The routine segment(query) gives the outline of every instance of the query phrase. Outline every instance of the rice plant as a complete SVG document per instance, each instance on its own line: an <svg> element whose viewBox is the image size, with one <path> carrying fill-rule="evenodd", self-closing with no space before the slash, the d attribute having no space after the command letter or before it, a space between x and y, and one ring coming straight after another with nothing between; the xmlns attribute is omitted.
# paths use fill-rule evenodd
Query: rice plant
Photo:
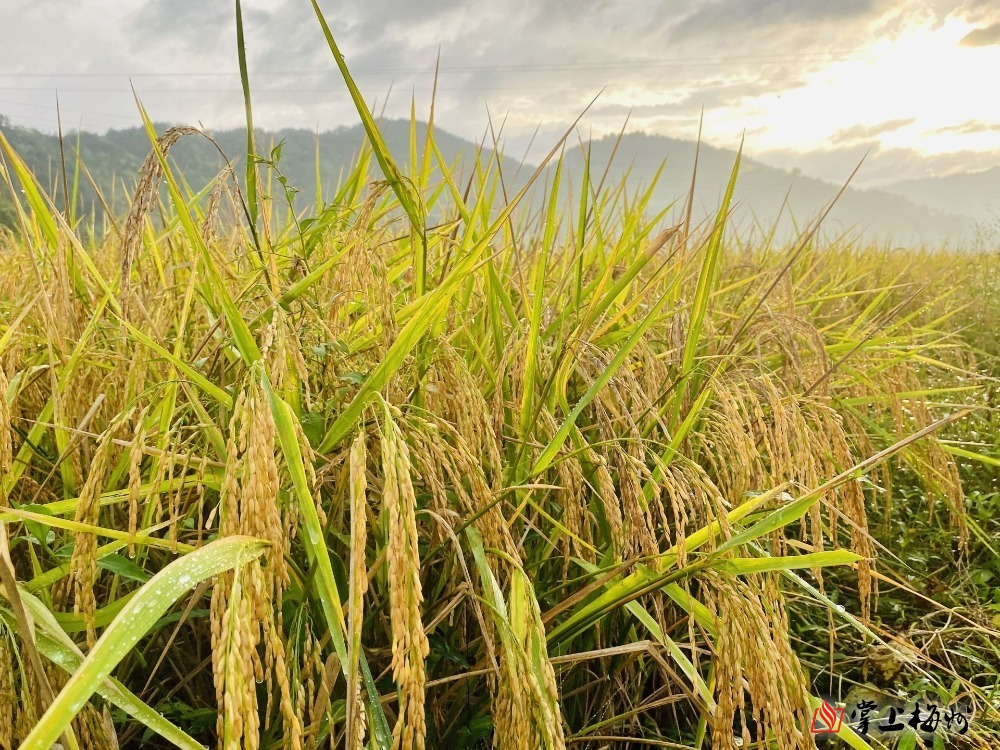
<svg viewBox="0 0 1000 750"><path fill-rule="evenodd" d="M813 748L812 715L837 680L864 681L847 646L881 650L949 703L962 698L978 707L970 732L947 737L956 747L996 746L997 623L981 590L967 591L959 605L919 601L921 615L949 617L938 639L962 633L962 645L934 656L881 608L900 587L922 597L891 531L893 518L908 512L955 543L945 577L997 562L1000 542L966 495L959 461L974 462L973 477L996 476L997 457L966 441L967 426L992 419L993 352L968 335L980 304L956 269L996 268L996 256L896 251L821 238L817 222L790 246L746 245L726 227L739 161L713 221L698 226L678 207L650 205L650 192L588 172L575 186L561 171L565 138L520 193L511 196L497 160L444 164L430 128L404 165L390 154L317 6L317 16L369 135L352 173L309 215L292 210L277 158L259 159L250 126L243 182L223 163L215 184L191 186L170 168L170 146L205 134L186 126L157 133L143 111L151 146L127 217L81 217L59 210L4 138L2 176L18 200L18 230L0 239L0 748L369 748L761 747ZM875 742L845 723L837 740L860 750ZM250 84L242 63L250 125Z"/></svg>

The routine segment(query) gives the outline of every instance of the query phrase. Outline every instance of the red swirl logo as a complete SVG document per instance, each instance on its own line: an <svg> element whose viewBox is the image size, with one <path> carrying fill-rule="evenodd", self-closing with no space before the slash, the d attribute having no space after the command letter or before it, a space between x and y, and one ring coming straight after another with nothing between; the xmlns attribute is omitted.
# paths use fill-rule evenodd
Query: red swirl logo
<svg viewBox="0 0 1000 750"><path fill-rule="evenodd" d="M839 733L842 723L845 709L832 706L831 704L824 700L821 706L815 709L811 728L811 732L815 734L828 733Z"/></svg>

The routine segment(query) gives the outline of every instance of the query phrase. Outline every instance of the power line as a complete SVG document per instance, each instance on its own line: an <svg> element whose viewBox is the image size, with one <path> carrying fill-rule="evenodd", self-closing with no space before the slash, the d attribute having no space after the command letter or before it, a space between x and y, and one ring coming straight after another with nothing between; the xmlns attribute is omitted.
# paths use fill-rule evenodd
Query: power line
<svg viewBox="0 0 1000 750"><path fill-rule="evenodd" d="M604 86L609 87L631 85L636 81L626 81L608 82L604 81L585 84L557 84L533 86L504 85L436 86L437 92L542 91L596 91ZM240 88L199 88L186 87L174 88L139 89L140 96L148 94L229 94L240 95ZM114 88L76 88L70 89L51 87L0 87L0 91L22 91L55 92L61 94L84 93L125 93L126 89ZM267 93L312 94L327 94L334 95L347 94L342 88L259 88L253 90L254 95ZM798 81L797 77L767 79L762 81L749 81L745 83L774 83ZM432 92L435 87L403 87L397 84L397 91Z"/></svg>
<svg viewBox="0 0 1000 750"><path fill-rule="evenodd" d="M771 64L810 62L817 63L828 63L861 59L859 52L818 52L814 53L774 54L647 59L483 65L442 65L439 72L560 72L580 70L643 69L666 67L696 67L712 65ZM163 72L109 72L52 71L0 72L0 77L51 78L169 78L173 77L198 78L238 77L238 72L173 71ZM352 70L352 75L434 74L435 67L416 68L407 66L381 68L359 67ZM316 75L317 69L312 68L278 71L250 71L250 77L278 77Z"/></svg>

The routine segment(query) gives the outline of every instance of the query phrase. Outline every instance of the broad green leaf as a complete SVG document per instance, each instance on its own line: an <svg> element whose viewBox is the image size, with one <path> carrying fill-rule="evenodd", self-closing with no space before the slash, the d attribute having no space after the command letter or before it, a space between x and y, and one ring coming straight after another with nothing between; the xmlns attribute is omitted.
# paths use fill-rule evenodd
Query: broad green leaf
<svg viewBox="0 0 1000 750"><path fill-rule="evenodd" d="M135 695L114 678L108 677L96 688L96 692L107 701L116 706L161 737L169 741L182 750L205 750L205 746L195 740ZM20 594L26 610L30 612L35 624L35 643L40 653L71 675L77 672L84 660L84 656L77 645L62 630L47 608L35 597L21 590ZM0 610L0 618L8 614ZM8 626L13 626L13 622L8 622Z"/></svg>
<svg viewBox="0 0 1000 750"><path fill-rule="evenodd" d="M248 77L242 8L240 0L236 0L236 23L237 53L241 83L244 100L247 131L247 140L245 156L245 183L251 225L257 226L259 208L257 192L258 175L253 123L251 95Z"/></svg>
<svg viewBox="0 0 1000 750"><path fill-rule="evenodd" d="M405 183L402 174L396 164L366 103L349 70L317 1L311 0L313 8L331 52L346 84L372 147L372 149L382 171L410 220L413 233L424 232L424 221L420 211L419 201L412 191L411 187Z"/></svg>
<svg viewBox="0 0 1000 750"><path fill-rule="evenodd" d="M989 466L1000 467L1000 460L996 457L983 454L968 450L946 443L940 443L940 447L946 452L956 456L980 462Z"/></svg>
<svg viewBox="0 0 1000 750"><path fill-rule="evenodd" d="M122 323L129 331L132 336L164 358L185 375L196 385L220 403L229 408L233 407L232 397L224 390L213 383L188 363L179 358L134 326L122 319Z"/></svg>
<svg viewBox="0 0 1000 750"><path fill-rule="evenodd" d="M630 574L605 585L604 593L590 600L585 600L571 610L569 616L548 632L549 644L555 645L569 640L611 612L620 608L647 592L662 588L696 571L696 565L706 566L707 562L697 562L685 569L675 569L679 560L679 551L675 545L653 561L653 565L640 565ZM751 513L783 492L785 486L780 486L745 502L727 514L728 525L737 523ZM720 521L714 521L686 536L685 545L687 552L695 551L721 532Z"/></svg>
<svg viewBox="0 0 1000 750"><path fill-rule="evenodd" d="M848 550L834 550L814 553L776 557L738 558L723 558L716 561L712 567L720 568L733 574L744 575L782 570L807 569L814 569L839 565L850 565L864 558Z"/></svg>
<svg viewBox="0 0 1000 750"><path fill-rule="evenodd" d="M248 562L263 553L267 543L247 537L227 537L211 543L167 565L139 590L105 631L21 745L21 750L48 750L120 662L182 594L202 581Z"/></svg>

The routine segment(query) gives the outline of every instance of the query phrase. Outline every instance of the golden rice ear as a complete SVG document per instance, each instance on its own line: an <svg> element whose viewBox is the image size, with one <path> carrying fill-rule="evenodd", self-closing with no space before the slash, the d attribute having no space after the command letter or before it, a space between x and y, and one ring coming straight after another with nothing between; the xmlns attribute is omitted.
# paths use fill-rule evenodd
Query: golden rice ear
<svg viewBox="0 0 1000 750"><path fill-rule="evenodd" d="M393 251L391 243L381 242L387 229L375 226L375 212L387 186L383 182L372 189L359 208L355 221L342 240L346 248L341 261L333 270L330 281L335 291L327 308L326 323L335 335L346 335L358 320L366 322L369 329L377 331L379 347L384 351L394 343L398 331L394 298L396 290L390 281L387 254Z"/></svg>
<svg viewBox="0 0 1000 750"><path fill-rule="evenodd" d="M244 747L254 750L259 746L259 732L255 685L254 650L256 645L254 638L255 632L252 607L245 590L249 580L245 567L218 577L213 592L211 613L212 620L213 673L219 710L217 724L218 750L238 750Z"/></svg>
<svg viewBox="0 0 1000 750"><path fill-rule="evenodd" d="M452 346L445 341L434 345L433 360L424 377L423 394L427 411L453 427L471 453L479 457L485 473L493 478L494 483L499 481L502 476L501 446L495 430L494 417L479 384L470 372L468 364Z"/></svg>
<svg viewBox="0 0 1000 750"><path fill-rule="evenodd" d="M903 460L913 468L926 490L927 503L934 503L938 498L945 499L951 524L957 532L959 553L962 558L968 553L969 529L966 513L964 491L956 463L936 439L921 440L908 447L902 455ZM873 408L877 408L883 396L889 395L888 409L896 432L900 434L914 432L935 422L926 398L912 393L923 389L916 365L906 361L894 362L873 375L871 382L855 389L863 396L873 397ZM886 524L890 520L891 504L886 505Z"/></svg>
<svg viewBox="0 0 1000 750"><path fill-rule="evenodd" d="M528 683L534 696L534 710L542 741L538 745L555 750L562 750L566 747L560 703L559 691L553 667L546 650L546 635L536 597L529 587L526 577L520 571L512 578L510 610L515 631L520 631L524 652L527 657L526 666L530 665L527 671ZM523 599L517 607L513 600L519 595Z"/></svg>
<svg viewBox="0 0 1000 750"><path fill-rule="evenodd" d="M387 406L382 427L383 501L388 517L388 541L386 550L389 572L390 606L392 633L392 672L400 692L398 718L393 730L393 750L423 750L426 734L424 705L426 686L426 658L429 652L429 645L421 620L422 592L417 530L415 519L417 501L411 480L409 450Z"/></svg>
<svg viewBox="0 0 1000 750"><path fill-rule="evenodd" d="M290 667L280 605L289 577L285 559L290 550L289 527L280 507L275 424L268 404L259 383L253 378L237 398L231 421L225 473L221 485L219 535L246 535L269 541L268 551L259 559L219 576L213 591L211 615L212 623L213 671L219 708L218 730L221 750L239 747L256 748L260 740L259 713L255 683L266 680L268 707L273 699L272 685L276 685L284 739L293 750L303 748L303 712L289 678Z"/></svg>
<svg viewBox="0 0 1000 750"><path fill-rule="evenodd" d="M132 268L138 256L143 232L143 221L154 204L162 175L161 163L154 148L148 155L139 172L137 186L132 199L131 209L124 225L120 250L120 272L121 276L120 297L123 312L127 315L130 301ZM180 126L167 129L156 141L164 160L173 146L182 136L203 134L199 129L185 126Z"/></svg>
<svg viewBox="0 0 1000 750"><path fill-rule="evenodd" d="M703 577L718 632L714 645L715 682L718 706L711 718L712 750L735 750L751 746L751 737L745 717L746 702L744 684L749 695L753 718L758 725L758 737L770 734L779 750L814 750L815 746L812 736L806 729L810 715L808 686L805 675L788 639L788 622L779 589L770 577L751 576L746 580L713 572ZM738 716L741 742L734 736L733 727Z"/></svg>
<svg viewBox="0 0 1000 750"><path fill-rule="evenodd" d="M548 472L554 473L553 484L559 488L554 495L562 509L561 521L570 534L560 534L559 542L563 549L564 575L568 575L568 567L571 556L576 555L589 562L595 561L595 550L591 542L594 525L594 519L589 509L585 492L585 480L582 466L578 458L563 450ZM557 421L547 409L540 407L536 422L541 429L545 442L551 439L558 429Z"/></svg>
<svg viewBox="0 0 1000 750"><path fill-rule="evenodd" d="M622 505L617 492L613 478L609 470L607 459L588 446L588 461L592 464L595 478L595 490L600 501L604 516L609 526L610 534L610 541L613 546L615 558L619 558L623 555L627 543L624 528L624 519L622 513Z"/></svg>
<svg viewBox="0 0 1000 750"><path fill-rule="evenodd" d="M217 577L213 587L211 607L212 661L218 711L217 730L219 750L235 750L243 746L254 748L259 744L259 735L256 730L257 712L253 657L256 645L252 606L245 591L250 582L244 566L235 571L229 571ZM242 456L246 449L246 425L248 421L247 393L241 392L236 399L229 427L226 468L220 491L219 536L238 534L241 529L241 494L240 481L243 463Z"/></svg>
<svg viewBox="0 0 1000 750"><path fill-rule="evenodd" d="M367 477L366 434L361 430L353 442L350 455L350 569L349 592L348 652L346 728L347 733L346 746L349 750L363 750L366 727L366 717L359 668L362 628L364 617L364 596L368 587L367 568L365 558L367 535Z"/></svg>
<svg viewBox="0 0 1000 750"><path fill-rule="evenodd" d="M70 573L62 590L67 596L72 591L74 613L83 615L88 645L92 647L96 643L97 581L97 535L89 531L76 531L74 535L74 547L70 562ZM127 421L130 414L120 416L100 437L88 470L87 477L76 504L75 522L92 526L99 526L100 498L108 475L113 467L112 462L115 446L114 438L123 423Z"/></svg>
<svg viewBox="0 0 1000 750"><path fill-rule="evenodd" d="M412 440L411 453L412 464L424 486L430 493L430 507L439 515L456 521L459 526L463 519L472 519L488 546L517 555L517 546L497 500L499 490L492 487L484 469L481 456L473 451L453 426L430 413L420 417L409 416L406 420L408 437ZM436 527L434 533L436 542L441 544L443 531ZM458 500L457 508L449 497L452 491Z"/></svg>
<svg viewBox="0 0 1000 750"><path fill-rule="evenodd" d="M562 750L566 747L559 691L552 665L547 652L545 631L535 596L523 571L517 568L504 578L509 580L509 594L506 602L498 597L497 576L484 556L477 556L484 587L492 587L492 591L485 592L487 601L493 600L493 617L502 647L496 678L493 703L494 743L499 750L525 750L529 748L544 748L548 750Z"/></svg>
<svg viewBox="0 0 1000 750"><path fill-rule="evenodd" d="M5 628L0 627L0 749L5 750L13 750L14 744L15 719L17 708L18 697L15 688L15 665L11 648L13 644L11 640L12 636Z"/></svg>
<svg viewBox="0 0 1000 750"><path fill-rule="evenodd" d="M15 739L19 742L25 738L37 722L40 715L38 711L36 697L38 693L35 688L37 681L31 668L20 672L20 679L18 688L13 732Z"/></svg>
<svg viewBox="0 0 1000 750"><path fill-rule="evenodd" d="M136 418L133 438L129 447L128 486L128 507L129 555L135 557L135 545L134 540L138 525L139 507L141 496L141 465L143 458L143 451L145 440L145 432L144 423L148 409L143 409Z"/></svg>
<svg viewBox="0 0 1000 750"><path fill-rule="evenodd" d="M318 640L314 640L313 657L316 662L319 677L312 702L309 706L309 719L304 740L307 747L316 748L321 747L321 738L325 723L329 718L331 708L333 691L338 679L341 669L340 660L335 652L328 655L324 663L321 655L321 651Z"/></svg>
<svg viewBox="0 0 1000 750"><path fill-rule="evenodd" d="M6 474L11 469L13 457L13 447L11 421L11 406L8 402L7 394L9 386L2 364L0 364L0 475ZM0 503L6 506L6 498L0 495ZM2 485L0 485L0 492L2 492Z"/></svg>
<svg viewBox="0 0 1000 750"><path fill-rule="evenodd" d="M226 178L232 174L231 166L227 166L217 174L205 210L201 226L201 236L206 245L214 240L219 229L219 216L223 195L228 192Z"/></svg>
<svg viewBox="0 0 1000 750"><path fill-rule="evenodd" d="M704 438L718 449L704 454L714 475L729 498L735 502L745 493L756 488L790 482L799 487L815 487L857 463L850 439L840 417L822 393L807 398L796 395L774 374L733 372L718 384L718 400L710 409ZM850 480L823 496L830 528L824 528L820 504L811 509L802 525L802 533L818 551L825 547L824 533L837 542L837 517L842 514L850 522L850 548L863 557L857 566L859 597L862 616L867 619L877 589L872 574L876 553L868 528L866 503L860 484ZM782 535L773 535L773 554L781 554L785 539ZM822 586L822 572L816 574Z"/></svg>
<svg viewBox="0 0 1000 750"><path fill-rule="evenodd" d="M118 737L106 707L102 712L91 704L85 704L73 721L71 726L79 746L95 750L119 750Z"/></svg>

